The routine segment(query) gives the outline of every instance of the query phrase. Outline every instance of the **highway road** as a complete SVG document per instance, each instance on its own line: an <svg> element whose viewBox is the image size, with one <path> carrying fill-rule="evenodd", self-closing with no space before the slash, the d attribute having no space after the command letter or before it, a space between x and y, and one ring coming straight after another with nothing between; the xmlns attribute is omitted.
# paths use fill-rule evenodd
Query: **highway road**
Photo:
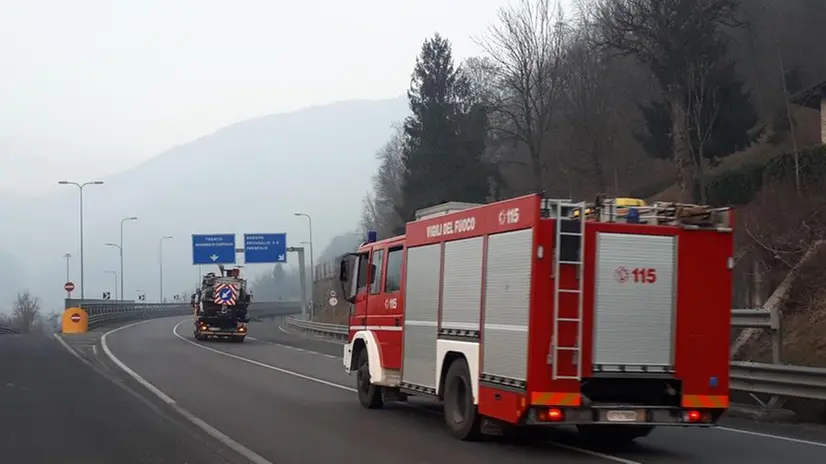
<svg viewBox="0 0 826 464"><path fill-rule="evenodd" d="M55 463L64 464L207 464L247 462L226 446L206 439L203 432L182 416L146 393L140 385L125 376L93 347L96 333L89 333L74 339L78 351L69 351L55 338L44 335L0 335L0 420L3 425L0 435L0 462L28 464Z"/></svg>
<svg viewBox="0 0 826 464"><path fill-rule="evenodd" d="M505 440L483 443L462 443L450 438L444 430L438 409L425 402L416 401L379 411L368 411L359 406L352 388L353 378L344 374L340 363L341 344L282 331L277 321L252 323L247 343L193 342L189 318L170 318L143 322L116 329L95 342L93 350L114 356L114 362L145 384L140 393L154 402L165 416L170 414L164 407L180 414L178 419L163 419L152 410L130 411L128 404L140 404L133 394L118 390L98 372L67 370L68 354L59 361L50 361L58 371L101 388L95 393L83 391L84 407L69 410L81 417L67 416L56 419L58 427L76 433L78 423L106 424L127 412L143 421L128 427L147 443L172 420L176 431L159 440L155 449L166 448L170 458L162 462L184 462L176 458L196 448L186 462L200 462L211 449L203 445L209 434L247 462L285 464L311 462L361 463L368 461L408 464L457 462L492 463L666 463L731 463L826 462L826 432L823 428L728 421L719 429L662 429L624 449L591 449L580 443L575 433L560 430L541 443L528 444ZM207 430L189 443L177 437L197 426ZM99 427L88 431L112 437L119 433ZM125 446L122 441L106 444L106 440L94 440L102 447ZM108 408L87 408L96 401L105 401ZM108 462L131 462L126 456ZM69 339L74 349L81 345Z"/></svg>

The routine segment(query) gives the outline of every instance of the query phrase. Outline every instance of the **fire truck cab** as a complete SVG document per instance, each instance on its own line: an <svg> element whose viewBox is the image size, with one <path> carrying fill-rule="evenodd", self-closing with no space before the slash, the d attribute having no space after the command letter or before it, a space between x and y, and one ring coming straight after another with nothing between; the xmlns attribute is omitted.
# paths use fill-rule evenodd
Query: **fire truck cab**
<svg viewBox="0 0 826 464"><path fill-rule="evenodd" d="M422 395L443 401L446 423L454 436L465 441L512 426L576 425L583 434L602 440L628 441L648 434L655 426L712 426L728 406L729 346L732 251L732 212L726 208L668 203L626 208L618 215L616 201L600 197L593 205L530 195L485 205L452 202L422 210L406 227L405 235L376 242L374 233L356 252L342 257L339 275L346 299L353 304L343 359L345 371L355 374L359 401L367 408L378 409L387 401L405 401L408 395Z"/></svg>

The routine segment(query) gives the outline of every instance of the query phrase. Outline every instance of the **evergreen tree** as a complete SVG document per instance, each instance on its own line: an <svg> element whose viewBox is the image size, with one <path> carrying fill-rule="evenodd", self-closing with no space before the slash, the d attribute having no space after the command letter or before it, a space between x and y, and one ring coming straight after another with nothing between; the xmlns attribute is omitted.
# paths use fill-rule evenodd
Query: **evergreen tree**
<svg viewBox="0 0 826 464"><path fill-rule="evenodd" d="M474 101L469 80L465 74L454 66L450 43L438 34L424 42L421 53L416 62L408 95L412 115L406 119L404 126L405 135L402 158L404 166L402 193L402 203L398 208L400 217L408 221L413 219L417 209L448 201L485 202L491 191L492 166L483 159L488 122L488 118L484 107Z"/></svg>
<svg viewBox="0 0 826 464"><path fill-rule="evenodd" d="M750 95L737 75L733 63L727 63L710 73L704 84L704 96L700 110L700 125L707 133L707 137L702 137L694 124L689 123L687 132L690 139L694 161L699 164L700 152L706 162L713 166L722 158L743 149L747 148L760 134L751 132L759 120ZM649 104L640 106L647 130L647 134L635 136L646 152L652 157L660 159L670 159L673 153L672 120L668 106L663 100L657 100ZM683 107L692 108L694 103L686 101Z"/></svg>

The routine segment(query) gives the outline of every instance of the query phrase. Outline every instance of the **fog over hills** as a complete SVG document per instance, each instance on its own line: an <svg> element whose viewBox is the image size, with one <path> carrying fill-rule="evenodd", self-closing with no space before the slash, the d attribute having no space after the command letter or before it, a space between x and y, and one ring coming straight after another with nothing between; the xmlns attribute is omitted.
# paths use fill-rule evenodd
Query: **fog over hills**
<svg viewBox="0 0 826 464"><path fill-rule="evenodd" d="M198 270L191 262L191 233L236 233L240 243L244 233L287 232L290 247L308 239L307 219L293 216L297 210L312 215L315 250L317 258L333 237L354 229L358 223L364 194L370 189L370 179L377 164L374 154L391 135L392 125L408 115L407 100L400 99L347 101L243 121L167 151L130 170L102 179L106 184L84 187L86 298L99 297L101 292L113 290L113 277L104 270L118 270L118 249L104 246L104 242L118 242L121 217L137 216L140 220L124 225L125 297L132 300L138 290L145 292L149 301L157 300L159 292L159 239L166 234L175 238L164 242L164 293L167 297L194 287ZM78 188L66 185L61 193L38 200L2 195L0 211L7 220L0 225L5 240L0 246L0 265L11 278L0 280L0 310L9 308L14 292L26 287L43 299L46 310L62 305L62 286L66 278L65 252L71 253L71 278L78 286L73 296L80 297ZM250 276L271 270L269 265L252 265L244 270ZM96 179L67 179L80 182Z"/></svg>

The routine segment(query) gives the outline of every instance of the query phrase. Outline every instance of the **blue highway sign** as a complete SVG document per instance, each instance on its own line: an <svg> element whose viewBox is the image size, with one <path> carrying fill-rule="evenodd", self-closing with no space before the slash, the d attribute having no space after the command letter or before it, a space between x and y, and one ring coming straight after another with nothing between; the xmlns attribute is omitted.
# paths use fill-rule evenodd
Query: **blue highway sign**
<svg viewBox="0 0 826 464"><path fill-rule="evenodd" d="M285 263L287 251L285 233L271 233L269 234L244 234L244 259L245 263Z"/></svg>
<svg viewBox="0 0 826 464"><path fill-rule="evenodd" d="M193 260L193 265L212 264L236 264L235 234L192 234Z"/></svg>

